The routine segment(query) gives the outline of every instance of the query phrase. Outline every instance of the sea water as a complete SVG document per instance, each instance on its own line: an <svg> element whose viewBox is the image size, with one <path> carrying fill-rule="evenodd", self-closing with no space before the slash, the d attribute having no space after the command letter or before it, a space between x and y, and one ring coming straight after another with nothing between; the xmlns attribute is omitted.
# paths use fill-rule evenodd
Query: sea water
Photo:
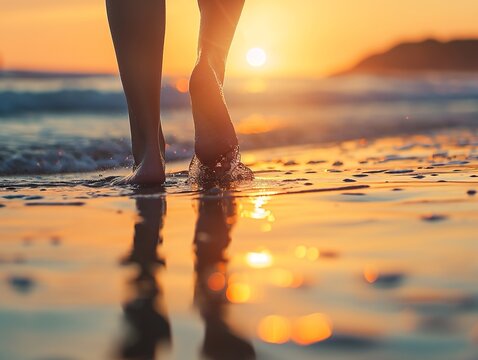
<svg viewBox="0 0 478 360"><path fill-rule="evenodd" d="M314 143L319 143L411 133L454 127L475 127L478 123L478 75L425 73L412 76L349 76L315 79L230 78L225 85L225 93L243 150ZM132 162L127 107L118 76L99 74L73 74L14 72L1 72L0 80L0 175L45 174L97 171L131 166ZM168 161L192 159L194 133L189 97L177 83L185 79L164 78L161 98L161 116L167 143L166 156Z"/></svg>

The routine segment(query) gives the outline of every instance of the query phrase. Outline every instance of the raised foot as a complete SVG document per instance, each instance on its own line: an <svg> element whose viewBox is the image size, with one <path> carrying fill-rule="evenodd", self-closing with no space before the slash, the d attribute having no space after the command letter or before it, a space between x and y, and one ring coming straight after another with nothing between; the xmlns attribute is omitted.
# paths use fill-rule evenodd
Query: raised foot
<svg viewBox="0 0 478 360"><path fill-rule="evenodd" d="M224 156L238 145L238 140L224 99L222 81L216 71L208 62L204 61L197 64L191 75L190 86L190 92L195 128L195 154L202 164L210 166L215 166Z"/></svg>

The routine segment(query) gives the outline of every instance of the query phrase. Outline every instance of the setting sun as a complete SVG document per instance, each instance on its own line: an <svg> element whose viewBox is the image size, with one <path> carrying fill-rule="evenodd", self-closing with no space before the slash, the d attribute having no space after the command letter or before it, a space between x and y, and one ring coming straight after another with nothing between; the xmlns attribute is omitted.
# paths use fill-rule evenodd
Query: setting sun
<svg viewBox="0 0 478 360"><path fill-rule="evenodd" d="M263 66L266 62L267 58L266 52L261 48L252 48L248 50L246 57L248 64L254 67L259 67Z"/></svg>

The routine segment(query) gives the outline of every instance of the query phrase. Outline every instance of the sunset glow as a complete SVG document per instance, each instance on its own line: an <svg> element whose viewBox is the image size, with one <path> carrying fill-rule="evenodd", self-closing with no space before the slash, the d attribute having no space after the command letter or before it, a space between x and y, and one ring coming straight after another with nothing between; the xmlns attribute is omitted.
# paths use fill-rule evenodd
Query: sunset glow
<svg viewBox="0 0 478 360"><path fill-rule="evenodd" d="M478 9L478 3L473 0L458 0L453 3L425 0L418 2L410 0L377 2L370 0L348 2L304 0L300 6L287 0L259 0L246 2L229 56L228 72L232 75L246 76L258 69L266 75L291 76L295 75L312 76L324 75L349 67L362 57L373 52L380 52L403 40L421 40L430 36L445 40L458 37L473 37L478 35L475 16ZM0 31L2 38L0 49L0 64L8 68L117 72L117 67L107 23L104 2L93 0L45 0L40 3L35 0L24 0L20 1L0 0ZM164 61L164 73L170 76L187 76L195 64L199 23L199 12L194 1L178 0L167 4L167 28ZM267 44L267 49L251 52L251 60L244 58L257 44Z"/></svg>
<svg viewBox="0 0 478 360"><path fill-rule="evenodd" d="M248 63L253 67L261 67L266 63L267 57L266 52L261 48L251 48L247 53L246 58Z"/></svg>

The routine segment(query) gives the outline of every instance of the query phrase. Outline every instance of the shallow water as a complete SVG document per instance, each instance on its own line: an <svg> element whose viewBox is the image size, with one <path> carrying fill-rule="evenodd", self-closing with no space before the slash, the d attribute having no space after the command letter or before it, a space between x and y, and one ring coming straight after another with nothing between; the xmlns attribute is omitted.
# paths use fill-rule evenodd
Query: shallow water
<svg viewBox="0 0 478 360"><path fill-rule="evenodd" d="M171 164L167 183L161 188L110 187L105 184L123 172L3 178L0 185L0 358L12 360L37 359L133 359L163 358L178 359L292 359L476 359L478 355L478 304L476 223L478 219L478 176L477 137L468 131L345 143L336 146L280 148L244 154L243 159L254 171L255 180L227 189L198 190L187 184L186 163Z"/></svg>

